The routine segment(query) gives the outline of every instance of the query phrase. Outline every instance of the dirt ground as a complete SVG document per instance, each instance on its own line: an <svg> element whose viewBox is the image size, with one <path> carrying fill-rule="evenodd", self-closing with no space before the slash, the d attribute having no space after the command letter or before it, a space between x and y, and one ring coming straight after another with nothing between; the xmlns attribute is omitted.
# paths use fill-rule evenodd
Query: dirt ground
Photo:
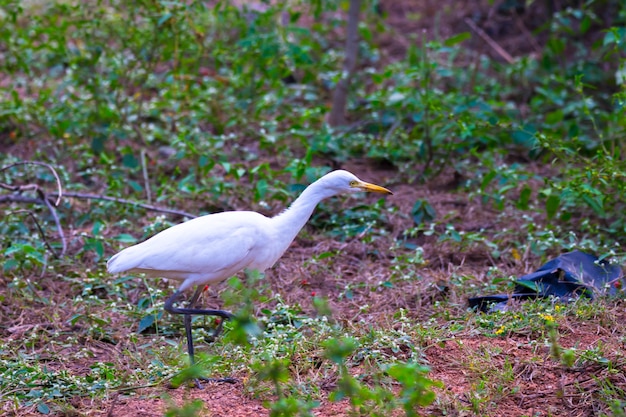
<svg viewBox="0 0 626 417"><path fill-rule="evenodd" d="M512 363L515 380L508 388L510 394L486 415L507 417L528 416L582 416L597 415L585 405L586 398L597 394L599 387L595 382L599 369L592 366L581 369L566 370L557 362L550 359L549 347L536 347L529 338L520 334L501 339L469 336L450 340L443 345L430 346L424 350L425 361L431 368L431 377L444 383L445 387L437 392L466 406L472 403L467 393L476 390L476 373L480 373L481 369L469 370L464 360L469 354L483 349L494 353L491 358L496 366L504 368L505 362ZM254 400L242 394L243 386L239 384L207 384L201 391L194 388L171 390L164 390L160 387L137 391L131 396L119 396L108 404L101 414L113 417L147 417L162 415L168 405L175 404L179 406L191 399L203 399L207 416L265 416L269 413L260 400ZM559 341L564 348L592 349L610 338L607 329L591 326L583 326L570 329ZM349 417L349 407L345 402L333 403L325 401L314 411L314 415L322 417ZM435 405L425 410L424 415L476 415L472 413L459 414ZM608 348L619 350L624 346L615 345ZM625 377L616 374L614 378L619 381ZM580 389L586 390L586 396L580 396Z"/></svg>

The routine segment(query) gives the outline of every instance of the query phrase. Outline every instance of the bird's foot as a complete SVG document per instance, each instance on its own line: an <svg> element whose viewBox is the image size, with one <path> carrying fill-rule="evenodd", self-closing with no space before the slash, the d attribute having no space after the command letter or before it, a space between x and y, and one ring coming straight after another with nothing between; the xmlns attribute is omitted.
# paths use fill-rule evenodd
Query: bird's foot
<svg viewBox="0 0 626 417"><path fill-rule="evenodd" d="M200 389L204 389L203 383L211 383L224 384L222 383L234 384L238 382L237 378L227 377L220 378L202 377L196 377L189 380L182 384L191 387L195 386L195 388ZM181 384L171 381L167 386L170 389L175 389L180 388Z"/></svg>
<svg viewBox="0 0 626 417"><path fill-rule="evenodd" d="M229 318L218 318L219 322L218 324L209 337L209 342L214 342L221 333L222 333L223 329L223 325L225 320L229 320L233 318L231 317L227 317Z"/></svg>
<svg viewBox="0 0 626 417"><path fill-rule="evenodd" d="M193 379L198 389L203 389L203 386L200 381L204 382L215 383L225 383L234 384L238 382L238 380L234 378L230 377L217 378L203 377Z"/></svg>

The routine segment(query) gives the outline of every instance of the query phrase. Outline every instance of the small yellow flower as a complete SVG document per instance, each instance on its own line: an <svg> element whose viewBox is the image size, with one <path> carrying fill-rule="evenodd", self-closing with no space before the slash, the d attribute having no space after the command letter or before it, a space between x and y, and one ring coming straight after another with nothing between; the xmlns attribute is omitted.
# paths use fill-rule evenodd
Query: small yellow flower
<svg viewBox="0 0 626 417"><path fill-rule="evenodd" d="M500 325L500 329L499 327L494 333L497 335L500 335L504 333L505 331L505 326L503 325L501 327Z"/></svg>
<svg viewBox="0 0 626 417"><path fill-rule="evenodd" d="M556 312L559 312L563 307L560 305L555 305L554 308Z"/></svg>
<svg viewBox="0 0 626 417"><path fill-rule="evenodd" d="M554 317L550 314L545 314L541 313L540 316L542 318L546 321L549 322L553 322L555 321Z"/></svg>

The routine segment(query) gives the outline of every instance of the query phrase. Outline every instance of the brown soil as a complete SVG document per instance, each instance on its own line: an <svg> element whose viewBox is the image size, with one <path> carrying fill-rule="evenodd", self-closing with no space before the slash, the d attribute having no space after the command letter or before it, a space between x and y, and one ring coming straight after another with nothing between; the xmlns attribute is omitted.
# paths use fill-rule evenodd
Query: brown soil
<svg viewBox="0 0 626 417"><path fill-rule="evenodd" d="M598 395L602 388L598 378L607 376L612 372L597 365L587 365L568 369L552 359L548 347L541 343L534 343L534 337L516 335L500 338L464 335L424 349L424 358L432 370L430 376L444 383L444 388L437 391L438 402L426 410L425 415L481 415L510 417L527 415L532 416L585 416L594 415L592 398ZM93 410L86 415L104 415L112 417L145 417L161 415L172 405L181 406L187 401L199 399L204 403L204 416L265 416L270 414L262 401L248 396L243 383L233 384L206 383L202 389L192 387L169 389L161 386L137 390L131 393L114 396L110 401L97 404L96 409L85 400L79 400L85 408ZM602 346L607 351L619 352L623 347L611 337L608 330L592 325L584 325L562 330L560 342L563 348L592 349ZM484 375L490 373L502 373L508 363L512 370L511 380L502 380L503 391L497 402L484 404L475 412L458 412L469 407ZM324 400L314 411L316 416L349 416L349 407L346 402L333 403ZM624 384L624 364L617 362L617 371L609 378L616 384Z"/></svg>

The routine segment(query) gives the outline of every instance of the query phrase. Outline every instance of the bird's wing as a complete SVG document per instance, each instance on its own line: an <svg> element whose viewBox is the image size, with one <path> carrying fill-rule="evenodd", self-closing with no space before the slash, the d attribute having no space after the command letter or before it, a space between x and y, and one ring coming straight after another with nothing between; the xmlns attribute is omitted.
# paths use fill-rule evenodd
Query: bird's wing
<svg viewBox="0 0 626 417"><path fill-rule="evenodd" d="M193 275L208 281L224 279L247 267L254 259L253 250L261 243L263 232L259 227L268 219L263 216L252 212L233 212L201 217L175 226L165 230L144 242L118 253L119 259L112 258L110 263L116 264L116 270L121 270L140 271L177 279L185 279Z"/></svg>

